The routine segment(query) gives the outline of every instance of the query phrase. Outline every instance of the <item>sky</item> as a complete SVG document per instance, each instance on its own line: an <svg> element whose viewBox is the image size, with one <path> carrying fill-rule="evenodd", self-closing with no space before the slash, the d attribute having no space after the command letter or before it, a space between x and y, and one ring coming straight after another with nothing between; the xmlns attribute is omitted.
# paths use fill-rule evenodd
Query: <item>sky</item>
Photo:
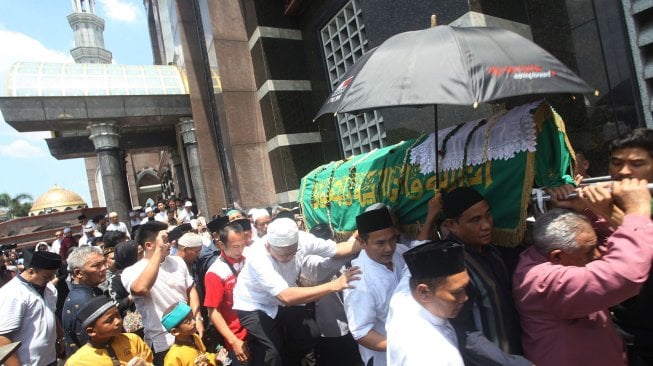
<svg viewBox="0 0 653 366"><path fill-rule="evenodd" d="M0 96L7 96L7 75L12 64L19 61L62 62L74 62L68 51L75 46L73 33L66 18L72 11L71 0L0 0L0 85ZM49 132L19 133L7 124L0 112L0 193L6 192L13 196L23 193L29 194L35 199L55 185L77 192L91 207L91 201L83 159L58 160L51 156L44 139L50 136ZM104 40L105 46L113 55L113 64L153 64L145 11L142 0L96 0L96 14L105 20Z"/></svg>

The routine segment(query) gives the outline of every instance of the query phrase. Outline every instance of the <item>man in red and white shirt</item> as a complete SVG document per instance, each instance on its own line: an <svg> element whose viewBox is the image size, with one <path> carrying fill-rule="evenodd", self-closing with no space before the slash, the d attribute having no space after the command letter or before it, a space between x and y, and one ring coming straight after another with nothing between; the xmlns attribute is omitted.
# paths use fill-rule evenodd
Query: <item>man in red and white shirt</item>
<svg viewBox="0 0 653 366"><path fill-rule="evenodd" d="M235 310L233 308L233 292L239 272L244 266L245 258L242 254L246 244L245 234L242 227L236 223L229 223L220 232L220 240L218 244L221 251L220 255L206 272L205 279L206 292L204 304L208 311L209 318L214 326L225 339L232 361L232 366L238 366L249 361L249 353L245 342L247 331L241 324Z"/></svg>

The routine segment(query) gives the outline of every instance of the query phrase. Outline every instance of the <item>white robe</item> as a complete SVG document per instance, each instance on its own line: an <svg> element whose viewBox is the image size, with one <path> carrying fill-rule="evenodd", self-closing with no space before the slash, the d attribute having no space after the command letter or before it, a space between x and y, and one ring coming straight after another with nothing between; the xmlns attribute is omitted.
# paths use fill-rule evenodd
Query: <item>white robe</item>
<svg viewBox="0 0 653 366"><path fill-rule="evenodd" d="M455 332L448 319L441 318L432 314L417 302L413 297L409 288L409 280L410 276L407 272L403 277L390 301L390 308L386 325L388 347L387 352L387 366L420 366L424 365L439 366L465 366L459 351Z"/></svg>
<svg viewBox="0 0 653 366"><path fill-rule="evenodd" d="M344 305L350 331L354 339L358 340L366 335L372 330L384 336L386 335L385 326L391 297L404 272L405 263L401 253L407 249L398 245L392 258L393 270L388 269L385 265L376 262L367 256L365 249L361 251L358 257L352 261L352 266L358 266L361 270L360 281L353 282L355 288L344 290ZM366 365L370 358L374 358L374 366L384 366L386 362L386 352L375 351L359 344L359 349L363 361Z"/></svg>

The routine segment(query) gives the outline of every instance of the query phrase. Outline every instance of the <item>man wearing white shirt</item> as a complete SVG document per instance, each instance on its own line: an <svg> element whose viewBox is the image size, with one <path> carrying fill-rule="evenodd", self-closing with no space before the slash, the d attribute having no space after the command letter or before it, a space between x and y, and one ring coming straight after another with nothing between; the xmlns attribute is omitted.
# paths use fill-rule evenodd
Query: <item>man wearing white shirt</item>
<svg viewBox="0 0 653 366"><path fill-rule="evenodd" d="M257 209L252 215L252 222L256 231L256 236L255 241L260 239L264 237L267 233L268 226L271 221L271 217L267 209Z"/></svg>
<svg viewBox="0 0 653 366"><path fill-rule="evenodd" d="M252 357L248 365L280 366L291 363L281 358L285 350L283 331L284 324L277 314L286 312L284 308L311 302L329 294L350 287L349 282L356 280L360 271L354 266L337 279L323 284L311 287L295 287L305 256L314 254L326 257L338 257L350 255L358 249L357 243L345 243L337 244L332 241L326 241L304 232L299 232L297 225L293 220L286 218L274 220L268 227L264 249L252 251L240 274L234 290L234 306L242 325L247 329Z"/></svg>
<svg viewBox="0 0 653 366"><path fill-rule="evenodd" d="M386 325L388 349L387 354L387 365L392 366L431 365L464 366L463 360L458 349L456 334L448 319L455 317L467 299L465 288L469 282L469 277L465 269L463 245L450 241L435 241L414 248L403 254L410 273L405 274L390 301L390 309Z"/></svg>
<svg viewBox="0 0 653 366"><path fill-rule="evenodd" d="M168 223L168 218L167 209L164 202L160 200L157 204L157 206L158 212L154 215L154 219L157 221Z"/></svg>
<svg viewBox="0 0 653 366"><path fill-rule="evenodd" d="M191 220L195 218L195 215L192 210L192 206L193 206L192 202L188 201L186 201L184 205L184 208L179 212L178 217L178 224L183 224L190 223Z"/></svg>
<svg viewBox="0 0 653 366"><path fill-rule="evenodd" d="M162 327L161 320L165 311L171 306L181 301L189 304L197 321L196 325L201 338L204 331L201 320L199 297L193 280L186 264L180 257L170 256L167 228L165 223L154 221L140 226L136 240L145 250L144 258L124 270L121 277L123 286L128 290L134 301L137 309L142 316L144 327L144 339L152 348L155 353L154 358L154 366L162 365L167 351L174 342L175 338Z"/></svg>
<svg viewBox="0 0 653 366"><path fill-rule="evenodd" d="M131 236L127 227L125 223L124 222L120 222L119 219L117 212L112 212L110 213L109 214L109 218L110 224L107 226L106 231L121 231L125 233L130 240Z"/></svg>
<svg viewBox="0 0 653 366"><path fill-rule="evenodd" d="M59 254L60 247L61 243L62 235L63 237L62 231L56 231L55 234L55 239L52 243L51 247L50 248L50 252L54 253Z"/></svg>
<svg viewBox="0 0 653 366"><path fill-rule="evenodd" d="M382 366L386 364L386 350L387 346L385 324L391 296L400 280L405 263L401 255L402 250L405 250L406 246L397 247L397 233L388 209L384 207L362 213L356 217L358 233L362 249L357 259L352 261L352 265L360 267L363 274L360 281L355 284L355 288L344 291L344 304L350 331L358 343L364 365Z"/></svg>
<svg viewBox="0 0 653 366"><path fill-rule="evenodd" d="M58 254L47 252L35 252L27 265L27 269L0 288L0 310L2 314L0 321L0 346L4 346L17 341L23 342L18 350L6 359L4 365L55 365L57 360L57 354L61 352L64 345L63 340L63 332L57 323L55 312L57 296L57 291L50 281L54 278L61 263L61 258Z"/></svg>

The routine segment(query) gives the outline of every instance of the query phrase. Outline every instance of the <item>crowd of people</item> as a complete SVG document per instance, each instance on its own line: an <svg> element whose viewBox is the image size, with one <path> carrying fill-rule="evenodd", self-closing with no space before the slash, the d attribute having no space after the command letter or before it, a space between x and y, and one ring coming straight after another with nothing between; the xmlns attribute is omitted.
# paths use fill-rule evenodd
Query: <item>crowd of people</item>
<svg viewBox="0 0 653 366"><path fill-rule="evenodd" d="M399 230L400 212L381 202L356 215L357 230L347 239L337 243L328 222L305 231L298 215L291 210L255 208L245 212L236 208L206 220L191 201L169 200L130 214L128 225L114 212L91 220L80 215L81 233L64 227L52 243L40 243L32 250L5 249L0 302L0 346L20 341L22 346L5 361L6 365L150 365L375 365L635 365L653 365L653 279L648 279L653 259L652 199L647 184L653 181L653 130L637 129L611 142L608 168L612 182L584 186L580 175L576 186L549 187L551 209L537 217L517 261L510 261L494 240L492 209L480 193L466 186L435 194L428 204L427 213L416 237L408 240Z"/></svg>

